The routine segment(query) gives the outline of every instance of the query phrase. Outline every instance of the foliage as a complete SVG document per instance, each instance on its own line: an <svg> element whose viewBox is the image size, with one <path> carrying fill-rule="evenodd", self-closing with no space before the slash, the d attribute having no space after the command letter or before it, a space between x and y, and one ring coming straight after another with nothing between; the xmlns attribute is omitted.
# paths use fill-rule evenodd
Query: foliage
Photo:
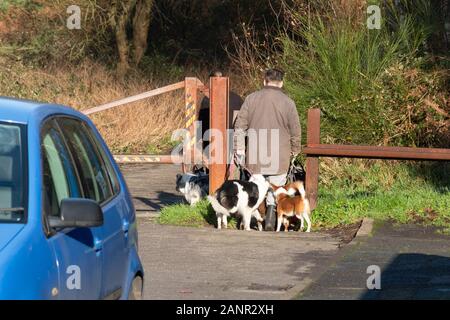
<svg viewBox="0 0 450 320"><path fill-rule="evenodd" d="M4 13L12 6L18 6L22 7L26 9L32 9L38 6L39 6L35 1L31 0L2 0L0 3L0 12Z"/></svg>
<svg viewBox="0 0 450 320"><path fill-rule="evenodd" d="M87 57L92 59L101 57L105 63L111 62L115 50L114 39L108 29L108 18L101 6L101 0L81 0L76 3L81 9L81 30L69 30L66 26L67 8L74 3L69 0L26 0L18 1L7 1L8 5L3 4L4 11L0 13L0 21L5 21L5 30L0 30L1 34L0 46L10 46L12 55L30 64L46 66L50 64L73 63L78 63Z"/></svg>
<svg viewBox="0 0 450 320"><path fill-rule="evenodd" d="M167 57L157 52L153 52L150 56L144 56L140 64L140 72L155 80L166 79L168 80L173 78L174 82L184 78L185 74L185 69L177 65L172 63Z"/></svg>
<svg viewBox="0 0 450 320"><path fill-rule="evenodd" d="M281 6L281 1L277 0L265 1L259 1L255 6L255 1L243 0L210 0L206 1L202 0L181 1L177 0L156 0L156 8L153 22L149 33L160 35L150 44L150 48L172 57L174 62L198 66L206 64L212 68L227 64L227 56L224 48L233 48L233 34L242 35L241 24L252 25L258 30L258 36L263 38L266 31L275 33L277 21Z"/></svg>
<svg viewBox="0 0 450 320"><path fill-rule="evenodd" d="M442 87L435 88L423 86L427 82L440 82L444 88L446 75L432 73L426 74L420 71L422 60L416 56L428 34L425 27L417 24L412 15L405 15L398 21L395 29L388 28L387 19L380 30L366 28L365 21L355 22L345 19L329 18L316 15L306 18L293 13L291 16L294 26L291 30L294 36L286 34L281 38L283 45L282 63L287 73L286 89L296 101L303 120L309 107L320 107L323 113L323 136L333 137L340 143L417 145L428 146L433 145L433 137L424 137L423 131L429 131L432 123L423 123L424 113L428 113L436 122L445 119L424 107L424 99L430 100L444 108L446 101L439 101L435 96ZM412 99L418 81L424 89L420 98ZM408 127L402 125L405 112L413 115ZM415 83L411 85L411 74L416 75L413 79Z"/></svg>

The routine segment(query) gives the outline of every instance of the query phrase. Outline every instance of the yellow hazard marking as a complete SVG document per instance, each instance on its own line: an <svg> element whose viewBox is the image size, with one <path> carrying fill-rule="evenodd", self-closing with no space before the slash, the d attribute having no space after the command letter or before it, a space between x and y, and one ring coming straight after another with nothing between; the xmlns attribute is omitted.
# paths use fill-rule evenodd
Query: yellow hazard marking
<svg viewBox="0 0 450 320"><path fill-rule="evenodd" d="M185 119L189 119L190 120L192 118L196 119L196 115L194 114L186 114L185 117Z"/></svg>
<svg viewBox="0 0 450 320"><path fill-rule="evenodd" d="M148 162L152 163L155 162L159 162L162 160L158 157L150 156L144 156L146 155L140 156L130 156L114 155L114 159L118 162Z"/></svg>
<svg viewBox="0 0 450 320"><path fill-rule="evenodd" d="M195 122L196 118L195 116L191 117L186 123L186 129L188 128Z"/></svg>
<svg viewBox="0 0 450 320"><path fill-rule="evenodd" d="M188 116L192 115L196 113L196 109L195 104L193 104L191 105L186 107L185 112L186 116Z"/></svg>

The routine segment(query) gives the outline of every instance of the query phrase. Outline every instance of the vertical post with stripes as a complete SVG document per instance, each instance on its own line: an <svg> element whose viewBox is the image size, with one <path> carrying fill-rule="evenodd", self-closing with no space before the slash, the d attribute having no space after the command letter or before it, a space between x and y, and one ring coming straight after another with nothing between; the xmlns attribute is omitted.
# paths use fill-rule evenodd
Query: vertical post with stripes
<svg viewBox="0 0 450 320"><path fill-rule="evenodd" d="M186 148L184 148L184 164L189 166L194 164L196 159L194 158L195 154L196 133L195 124L197 114L198 92L198 82L197 78L191 77L187 77L185 80L185 128L189 131L190 137L189 135L190 140L186 143Z"/></svg>
<svg viewBox="0 0 450 320"><path fill-rule="evenodd" d="M227 129L229 98L229 78L225 77L212 77L210 80L210 120L211 138L209 149L210 147L209 178L209 188L210 194L214 193L223 183L225 181L227 164L228 141Z"/></svg>
<svg viewBox="0 0 450 320"><path fill-rule="evenodd" d="M318 191L319 169L319 158L315 156L311 156L307 155L306 166L306 190L307 196L310 202L311 210L315 209L317 205ZM309 147L320 143L320 109L316 108L316 109L308 109L307 130L307 146Z"/></svg>

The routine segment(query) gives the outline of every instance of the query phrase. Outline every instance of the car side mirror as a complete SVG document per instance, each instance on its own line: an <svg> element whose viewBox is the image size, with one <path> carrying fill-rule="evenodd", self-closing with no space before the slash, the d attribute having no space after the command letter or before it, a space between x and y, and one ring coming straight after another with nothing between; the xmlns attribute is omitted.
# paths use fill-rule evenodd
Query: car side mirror
<svg viewBox="0 0 450 320"><path fill-rule="evenodd" d="M93 200L78 198L69 198L61 200L60 211L60 217L49 217L49 223L50 227L55 228L91 227L97 227L103 225L103 213L99 204Z"/></svg>

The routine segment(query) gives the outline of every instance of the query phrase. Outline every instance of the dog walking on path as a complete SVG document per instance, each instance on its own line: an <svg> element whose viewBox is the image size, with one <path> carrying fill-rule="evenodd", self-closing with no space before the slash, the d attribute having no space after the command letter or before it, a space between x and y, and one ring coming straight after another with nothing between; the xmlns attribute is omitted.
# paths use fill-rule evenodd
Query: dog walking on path
<svg viewBox="0 0 450 320"><path fill-rule="evenodd" d="M250 230L250 224L252 216L255 217L258 223L258 229L262 232L262 224L263 220L258 210L258 208L264 200L269 189L269 182L267 182L263 175L257 174L251 176L249 181L233 180L225 181L221 187L211 196L207 196L216 213L217 219L217 228L221 229L223 222L224 228L227 228L227 218L232 214L236 213L242 217L242 222L245 230Z"/></svg>

